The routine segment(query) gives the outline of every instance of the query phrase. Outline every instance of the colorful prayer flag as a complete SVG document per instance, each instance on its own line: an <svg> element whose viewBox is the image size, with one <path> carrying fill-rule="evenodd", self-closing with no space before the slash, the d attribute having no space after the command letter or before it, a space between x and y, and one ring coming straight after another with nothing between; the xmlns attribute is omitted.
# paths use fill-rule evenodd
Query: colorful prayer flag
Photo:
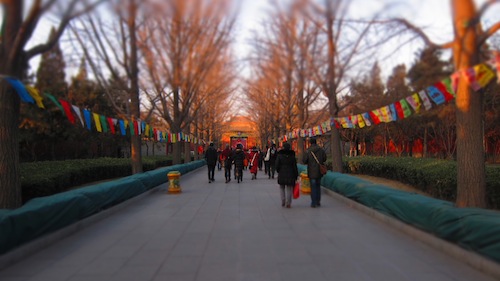
<svg viewBox="0 0 500 281"><path fill-rule="evenodd" d="M75 124L76 121L74 115L72 114L71 105L66 101L62 99L59 99L59 101L62 106L67 117L71 124Z"/></svg>
<svg viewBox="0 0 500 281"><path fill-rule="evenodd" d="M35 101L31 95L28 92L24 85L17 79L9 77L5 78L5 80L12 86L23 102L32 103L33 103L34 105Z"/></svg>
<svg viewBox="0 0 500 281"><path fill-rule="evenodd" d="M100 116L98 114L94 113L92 113L94 121L96 128L96 129L98 132L102 132L102 128L100 120Z"/></svg>
<svg viewBox="0 0 500 281"><path fill-rule="evenodd" d="M40 94L38 90L33 87L29 86L25 86L26 89L30 96L34 99L36 103L39 108L45 109L45 107L42 101L43 99Z"/></svg>
<svg viewBox="0 0 500 281"><path fill-rule="evenodd" d="M406 100L410 105L413 109L414 111L418 113L420 111L421 105L420 99L418 94L414 93L416 94L414 94L410 96L406 97Z"/></svg>
<svg viewBox="0 0 500 281"><path fill-rule="evenodd" d="M425 110L429 111L432 107L432 105L428 96L424 89L423 91L418 92L418 93L423 105L424 105Z"/></svg>

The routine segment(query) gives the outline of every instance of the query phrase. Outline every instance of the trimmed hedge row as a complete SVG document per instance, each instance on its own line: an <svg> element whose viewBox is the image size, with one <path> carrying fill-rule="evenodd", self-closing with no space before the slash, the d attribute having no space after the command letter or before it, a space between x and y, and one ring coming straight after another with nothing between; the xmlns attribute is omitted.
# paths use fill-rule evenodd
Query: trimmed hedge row
<svg viewBox="0 0 500 281"><path fill-rule="evenodd" d="M408 184L425 192L438 199L454 202L456 200L457 174L457 166L455 161L451 161L428 158L396 157L378 157L365 156L361 157L344 158L344 171L353 174L363 174L395 180ZM486 189L489 208L500 209L500 166L492 165L486 165Z"/></svg>
<svg viewBox="0 0 500 281"><path fill-rule="evenodd" d="M130 159L122 158L99 158L97 159L83 159L59 161L46 161L26 163L21 163L21 181L23 202L38 197L48 196L69 190L74 187L94 182L127 176L131 175ZM150 171L160 167L169 166L173 165L171 157L143 157L143 171Z"/></svg>

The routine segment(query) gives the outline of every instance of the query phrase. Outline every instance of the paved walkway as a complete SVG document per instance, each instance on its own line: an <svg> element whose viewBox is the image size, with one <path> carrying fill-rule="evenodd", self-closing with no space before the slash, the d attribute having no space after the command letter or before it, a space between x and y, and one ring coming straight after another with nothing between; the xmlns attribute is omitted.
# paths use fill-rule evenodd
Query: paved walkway
<svg viewBox="0 0 500 281"><path fill-rule="evenodd" d="M250 174L245 170L243 183L231 182L225 185L222 171L216 171L216 182L209 184L205 167L181 177L181 185L183 194L169 195L165 193L166 185L102 219L1 271L0 281L47 280L85 281L114 280L120 281L165 280L181 281L185 280L222 281L228 280L289 281L318 281L322 280L351 281L399 281L496 280L416 240L328 195L323 195L322 208L309 208L309 197L305 195L294 201L291 209L282 208L276 180L270 180L261 172L256 180L250 180Z"/></svg>

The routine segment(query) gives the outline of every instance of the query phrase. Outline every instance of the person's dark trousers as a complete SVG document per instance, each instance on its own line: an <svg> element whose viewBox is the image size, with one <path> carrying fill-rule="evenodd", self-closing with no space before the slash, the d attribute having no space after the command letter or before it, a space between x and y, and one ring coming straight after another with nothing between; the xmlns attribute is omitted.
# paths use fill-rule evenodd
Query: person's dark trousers
<svg viewBox="0 0 500 281"><path fill-rule="evenodd" d="M270 162L268 161L264 161L265 170L265 174L268 175L270 174Z"/></svg>
<svg viewBox="0 0 500 281"><path fill-rule="evenodd" d="M311 191L310 195L311 197L311 207L318 207L320 206L321 196L321 178L319 179L310 179L310 183Z"/></svg>
<svg viewBox="0 0 500 281"><path fill-rule="evenodd" d="M231 169L225 168L225 176L226 182L229 182L231 179Z"/></svg>
<svg viewBox="0 0 500 281"><path fill-rule="evenodd" d="M208 175L209 181L213 181L214 179L214 177L215 165L208 165Z"/></svg>
<svg viewBox="0 0 500 281"><path fill-rule="evenodd" d="M270 177L274 178L275 174L275 163L272 161L269 162L270 167L268 175L269 175L269 178L272 178Z"/></svg>

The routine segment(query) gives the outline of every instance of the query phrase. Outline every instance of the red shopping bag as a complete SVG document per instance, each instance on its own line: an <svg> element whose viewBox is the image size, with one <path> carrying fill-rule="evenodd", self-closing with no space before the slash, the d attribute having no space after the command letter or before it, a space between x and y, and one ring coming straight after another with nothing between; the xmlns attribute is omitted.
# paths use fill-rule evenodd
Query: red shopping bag
<svg viewBox="0 0 500 281"><path fill-rule="evenodd" d="M299 182L296 182L296 183L293 189L293 198L296 199L300 197Z"/></svg>

